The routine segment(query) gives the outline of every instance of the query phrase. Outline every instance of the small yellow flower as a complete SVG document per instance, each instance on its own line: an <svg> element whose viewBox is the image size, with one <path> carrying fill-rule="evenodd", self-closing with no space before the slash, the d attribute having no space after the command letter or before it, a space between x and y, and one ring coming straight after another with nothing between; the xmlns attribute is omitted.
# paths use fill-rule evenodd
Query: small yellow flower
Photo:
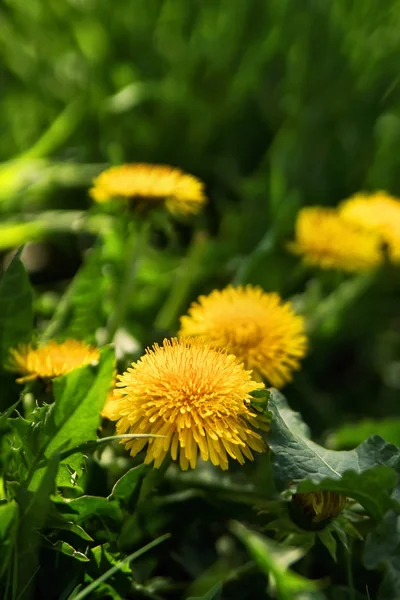
<svg viewBox="0 0 400 600"><path fill-rule="evenodd" d="M99 360L100 354L98 349L78 340L69 339L63 342L57 342L53 340L38 348L33 348L32 345L22 345L10 350L9 360L7 368L12 371L25 374L16 380L19 384L36 379L49 379L63 375L70 372L74 369L90 363Z"/></svg>
<svg viewBox="0 0 400 600"><path fill-rule="evenodd" d="M209 341L215 347L225 349L243 361L246 368L253 370L256 378L264 377L272 386L281 387L292 378L292 371L300 367L299 361L305 355L307 343L303 318L295 314L289 302L284 303L277 293L265 293L261 288L248 285L235 288L230 286L221 291L215 290L207 296L200 296L197 302L192 303L187 316L181 317L180 336L200 336L201 339Z"/></svg>
<svg viewBox="0 0 400 600"><path fill-rule="evenodd" d="M342 217L354 224L378 235L384 244L387 244L391 259L396 262L400 262L400 200L391 196L385 192L383 191L370 194L357 194L345 201L339 206L339 210Z"/></svg>
<svg viewBox="0 0 400 600"><path fill-rule="evenodd" d="M333 209L318 207L306 207L299 212L296 225L296 241L288 246L292 252L302 255L305 263L327 269L338 269L353 272L374 268L382 262L383 257L380 239L376 234L365 230L359 226L350 222Z"/></svg>
<svg viewBox="0 0 400 600"><path fill-rule="evenodd" d="M158 434L165 437L136 439L123 442L133 457L147 445L147 451L144 462L159 467L169 451L173 460L178 460L182 469L195 468L198 452L203 460L208 460L224 469L228 469L228 455L242 464L246 458L253 460L251 449L261 453L266 449L262 437L252 427L263 427L263 420L250 406L250 393L265 386L253 381L251 375L235 357L194 340L179 340L175 338L164 341L161 347L156 344L126 372L119 376L113 404L109 408L109 417L116 422L117 434L134 433Z"/></svg>
<svg viewBox="0 0 400 600"><path fill-rule="evenodd" d="M344 509L347 503L347 499L345 496L329 491L317 491L319 492L301 493L295 494L292 499L293 502L302 508L302 509L311 520L315 524L324 522L338 516Z"/></svg>
<svg viewBox="0 0 400 600"><path fill-rule="evenodd" d="M137 163L112 167L102 172L98 177L94 179L90 194L93 199L100 203L107 202L114 198L123 198L130 201L145 202L150 206L164 203L167 209L172 213L188 215L196 213L202 208L206 201L204 185L199 179L176 168L168 166Z"/></svg>

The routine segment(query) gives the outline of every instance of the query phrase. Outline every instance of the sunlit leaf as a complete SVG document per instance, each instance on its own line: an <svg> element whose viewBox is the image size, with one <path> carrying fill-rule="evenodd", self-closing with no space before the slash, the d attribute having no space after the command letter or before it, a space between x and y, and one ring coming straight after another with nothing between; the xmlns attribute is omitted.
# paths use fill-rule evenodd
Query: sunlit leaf
<svg viewBox="0 0 400 600"><path fill-rule="evenodd" d="M59 512L64 518L75 525L84 528L85 533L89 532L90 537L103 540L116 539L121 529L123 521L123 517L120 506L117 501L107 499L103 497L84 495L77 498L71 499L62 499L58 497L56 501L56 505Z"/></svg>
<svg viewBox="0 0 400 600"><path fill-rule="evenodd" d="M90 559L84 554L82 552L78 551L72 547L72 545L64 541L59 540L54 543L48 542L44 543L45 546L55 551L59 552L77 560L81 562L89 562Z"/></svg>
<svg viewBox="0 0 400 600"><path fill-rule="evenodd" d="M33 583L33 579L39 559L38 555L41 539L38 532L44 527L51 502L51 495L54 491L55 487L55 481L58 468L59 456L55 453L48 461L38 485L34 493L27 496L23 489L18 502L23 505L23 513L18 531L18 589L20 594L25 593Z"/></svg>
<svg viewBox="0 0 400 600"><path fill-rule="evenodd" d="M11 559L12 547L15 542L15 538L19 508L15 501L13 501L0 505L0 578L8 567L9 569L9 562Z"/></svg>
<svg viewBox="0 0 400 600"><path fill-rule="evenodd" d="M0 366L4 366L8 360L9 349L27 341L31 339L33 324L33 294L27 274L21 261L19 252L14 257L0 280Z"/></svg>
<svg viewBox="0 0 400 600"><path fill-rule="evenodd" d="M91 343L95 342L96 330L104 324L102 310L103 297L102 284L103 280L102 269L101 246L92 250L64 294L47 328L42 335L43 340L56 337L62 333L62 337L70 337L76 339L81 339Z"/></svg>
<svg viewBox="0 0 400 600"><path fill-rule="evenodd" d="M221 583L218 583L212 587L205 595L193 597L193 596L190 597L186 600L217 600L221 597L222 585Z"/></svg>
<svg viewBox="0 0 400 600"><path fill-rule="evenodd" d="M302 558L304 554L304 550L287 546L281 545L266 537L250 530L238 522L234 522L231 526L232 531L244 544L253 558L269 580L272 589L276 590L277 595L280 600L290 600L299 596L305 592L310 593L309 598L315 598L315 600L321 600L325 597L318 591L320 584L305 578L288 568Z"/></svg>
<svg viewBox="0 0 400 600"><path fill-rule="evenodd" d="M142 464L131 469L120 478L113 487L112 492L109 498L110 500L114 499L125 505L125 504L133 510L135 502L131 502L136 498L137 501L140 491L141 485L149 469L147 465Z"/></svg>
<svg viewBox="0 0 400 600"><path fill-rule="evenodd" d="M355 447L369 437L377 434L390 443L400 446L400 419L395 417L390 417L385 419L365 419L357 423L350 423L343 425L329 436L329 444L336 449Z"/></svg>
<svg viewBox="0 0 400 600"><path fill-rule="evenodd" d="M101 351L101 358L98 366L94 368L90 365L77 369L66 375L53 380L53 388L55 401L50 414L47 419L43 432L43 442L42 453L43 457L48 457L58 450L67 450L85 442L96 438L96 432L101 420L100 412L103 407L110 388L114 370L114 354L112 348L106 348ZM74 456L67 457L61 466L59 485L66 483L66 473L69 477L69 470L66 465L71 466L77 470L81 469L82 459L78 452L74 462ZM39 468L34 474L30 483L30 489L36 489L40 480L43 469Z"/></svg>

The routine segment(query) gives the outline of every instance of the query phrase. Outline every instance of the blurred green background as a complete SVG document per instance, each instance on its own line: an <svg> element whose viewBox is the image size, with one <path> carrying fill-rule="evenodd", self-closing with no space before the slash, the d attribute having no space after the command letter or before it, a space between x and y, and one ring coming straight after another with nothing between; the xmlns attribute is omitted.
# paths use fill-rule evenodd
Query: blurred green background
<svg viewBox="0 0 400 600"><path fill-rule="evenodd" d="M93 242L91 236L103 226L95 212L80 228L80 210L91 210L87 192L92 177L107 164L136 161L172 164L205 180L210 203L196 225L206 240L186 296L182 300L182 311L197 294L233 281L257 283L286 297L296 295L298 305L309 317L320 316L312 332L310 353L303 370L285 392L293 406L301 409L317 435L348 420L399 414L397 397L400 386L400 345L399 278L397 272L383 273L373 284L354 291L352 283L340 276L299 271L298 260L285 251L300 206L314 204L333 205L359 190L383 189L400 196L400 95L399 52L400 2L396 0L353 2L349 0L132 0L120 3L101 0L4 0L0 8L1 95L0 100L0 210L4 229L0 231L0 245L3 250L30 239L40 239L48 255L31 275L40 297L74 275L82 261L82 251ZM131 305L132 328L147 330L174 280L176 270L192 241L192 228L185 224L176 226L176 244L166 244L162 234L157 241L161 253L149 256L142 273L142 285ZM334 289L343 290L326 305L321 303ZM149 339L158 335L150 329Z"/></svg>

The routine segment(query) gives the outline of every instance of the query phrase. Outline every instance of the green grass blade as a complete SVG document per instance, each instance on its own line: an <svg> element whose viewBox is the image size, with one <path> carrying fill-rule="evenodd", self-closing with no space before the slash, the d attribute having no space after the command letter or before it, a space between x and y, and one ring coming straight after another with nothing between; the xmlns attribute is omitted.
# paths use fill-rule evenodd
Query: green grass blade
<svg viewBox="0 0 400 600"><path fill-rule="evenodd" d="M90 594L102 583L114 575L124 564L129 563L138 558L145 553L163 542L170 537L170 534L164 534L155 540L144 546L142 548L131 554L111 568L75 596L71 596L68 600L82 600Z"/></svg>

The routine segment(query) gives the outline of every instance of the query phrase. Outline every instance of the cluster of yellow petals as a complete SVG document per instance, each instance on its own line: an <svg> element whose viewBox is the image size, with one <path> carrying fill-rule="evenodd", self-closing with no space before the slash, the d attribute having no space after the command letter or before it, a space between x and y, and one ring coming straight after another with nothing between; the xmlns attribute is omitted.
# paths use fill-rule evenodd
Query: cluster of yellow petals
<svg viewBox="0 0 400 600"><path fill-rule="evenodd" d="M235 288L230 286L221 291L215 290L207 296L200 296L197 302L192 303L187 315L181 318L180 336L196 336L218 348L225 349L239 358L247 369L252 369L256 378L264 378L274 387L281 387L292 378L292 372L300 367L300 360L306 353L307 345L304 318L295 314L290 302L283 302L277 293L265 293L260 287L248 285Z"/></svg>
<svg viewBox="0 0 400 600"><path fill-rule="evenodd" d="M57 342L52 340L42 346L35 348L31 345L21 345L16 348L10 350L7 368L15 372L23 374L23 376L17 379L17 383L23 383L36 379L49 379L66 374L77 368L99 360L100 354L98 349L83 342L77 340L69 339L63 342Z"/></svg>
<svg viewBox="0 0 400 600"><path fill-rule="evenodd" d="M380 238L375 232L367 230L359 224L347 219L335 209L319 207L306 207L299 212L296 224L296 239L289 247L294 253L302 255L305 263L327 269L338 269L351 272L367 270L375 267L381 263L383 259L382 246Z"/></svg>
<svg viewBox="0 0 400 600"><path fill-rule="evenodd" d="M262 418L250 406L251 392L263 388L264 384L255 382L236 357L196 340L179 340L175 338L163 342L162 346L156 344L124 373L119 375L113 401L108 404L107 416L116 422L117 434L134 433L145 433L156 434L165 437L131 439L123 442L133 457L147 445L144 462L159 467L169 452L173 460L178 460L182 469L195 468L198 455L223 469L228 469L228 457L243 463L245 458L253 460L252 450L259 452L266 450L261 436L254 428L263 426Z"/></svg>
<svg viewBox="0 0 400 600"><path fill-rule="evenodd" d="M101 203L107 202L114 198L124 198L131 201L138 201L142 200L147 203L152 204L164 203L166 207L171 213L187 215L196 213L202 208L206 201L204 185L199 179L176 168L165 165L154 165L142 163L135 163L111 167L100 174L93 182L93 186L89 193L94 200Z"/></svg>
<svg viewBox="0 0 400 600"><path fill-rule="evenodd" d="M389 257L393 262L400 262L400 201L383 191L371 194L365 194L359 193L345 201L339 207L339 213L346 221L367 231L379 236L381 243L387 245Z"/></svg>
<svg viewBox="0 0 400 600"><path fill-rule="evenodd" d="M347 504L347 498L344 496L335 492L329 491L315 491L317 492L303 493L298 493L293 496L293 501L301 505L306 512L312 517L312 521L316 523L331 519L339 515L345 508Z"/></svg>

